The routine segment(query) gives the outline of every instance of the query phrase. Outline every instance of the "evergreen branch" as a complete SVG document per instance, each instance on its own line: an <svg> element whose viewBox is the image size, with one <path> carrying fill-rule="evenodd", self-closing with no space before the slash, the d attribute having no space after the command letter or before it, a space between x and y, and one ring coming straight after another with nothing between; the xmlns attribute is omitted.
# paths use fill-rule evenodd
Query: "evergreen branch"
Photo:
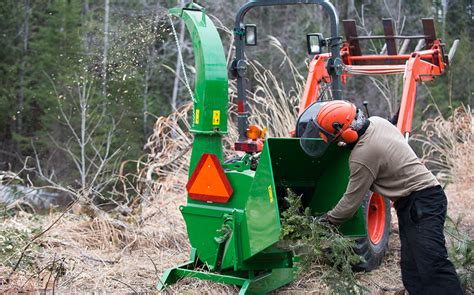
<svg viewBox="0 0 474 295"><path fill-rule="evenodd" d="M335 226L321 222L312 213L310 208L303 209L300 197L290 190L286 190L288 195L286 199L289 205L288 209L282 213L282 230L281 239L290 243L288 248L301 256L301 260L299 264L299 273L307 272L314 264L322 265L318 272L324 282L331 290L334 294L360 294L367 289L358 283L352 270L352 266L360 262L361 258L355 253L353 249L355 245L353 241L344 237Z"/></svg>

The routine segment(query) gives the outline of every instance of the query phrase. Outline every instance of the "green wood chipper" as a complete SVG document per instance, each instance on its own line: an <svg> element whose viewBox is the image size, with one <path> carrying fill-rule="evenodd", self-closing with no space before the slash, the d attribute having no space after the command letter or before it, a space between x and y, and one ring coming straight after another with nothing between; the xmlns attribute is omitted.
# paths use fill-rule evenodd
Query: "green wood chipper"
<svg viewBox="0 0 474 295"><path fill-rule="evenodd" d="M302 196L303 205L310 208L315 215L326 212L336 205L346 189L349 173L348 164L349 150L333 145L319 158L311 158L302 151L298 137L299 129L311 113L305 114L320 100L319 87L320 83L330 83L333 99L342 99L341 86L349 76L359 74L406 74L397 127L408 137L410 130L417 82L431 81L434 77L442 74L449 61L443 52L443 44L435 37L433 20L423 19L424 36L394 36L392 21L384 19L384 36L357 36L355 21L343 21L347 41L343 41L339 34L339 21L334 6L327 0L253 0L244 5L237 14L234 31L236 55L230 68L231 76L237 80L238 92L238 121L239 137L234 150L246 152L244 157L231 161L224 161L222 139L227 133L228 91L228 71L222 43L213 21L207 16L203 8L193 3L184 8L171 8L170 13L184 21L192 39L196 66L196 81L192 125L193 141L187 188L188 194L187 204L179 207L185 221L192 251L188 262L165 271L158 283L159 291L185 277L241 286L241 294L269 292L294 280L296 276L298 257L290 251L279 249L281 225L280 216L285 207L282 201L289 189ZM307 84L300 106L300 117L293 138L264 138L261 133L248 123L249 109L246 99L246 85L247 66L244 53L245 46L256 45L256 26L244 24L245 13L256 7L278 5L299 5L320 4L329 16L331 27L331 38L323 38L321 34L307 34L308 51L315 56L310 65ZM353 218L339 228L346 237L354 237L357 242L356 252L366 259L359 269L369 270L380 264L387 246L390 223L390 203L381 196L368 192L366 200ZM385 39L388 55L362 55L358 42L367 38ZM395 39L418 39L425 40L425 48L409 54L397 54ZM321 52L324 47L328 47L328 53Z"/></svg>

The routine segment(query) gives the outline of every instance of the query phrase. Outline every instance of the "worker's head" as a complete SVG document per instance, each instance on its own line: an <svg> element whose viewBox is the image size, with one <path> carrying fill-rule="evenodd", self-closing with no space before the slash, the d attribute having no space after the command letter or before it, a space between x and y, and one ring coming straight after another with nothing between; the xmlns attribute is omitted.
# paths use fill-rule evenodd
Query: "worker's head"
<svg viewBox="0 0 474 295"><path fill-rule="evenodd" d="M362 111L357 109L355 105L347 101L340 100L328 101L320 104L320 108L316 110L314 117L309 120L305 130L301 138L301 145L304 151L309 155L315 157L320 156L331 142L336 142L340 145L352 144L358 140L358 135L357 131L361 129L365 123L366 119ZM321 138L323 142L319 141L309 140L308 139Z"/></svg>

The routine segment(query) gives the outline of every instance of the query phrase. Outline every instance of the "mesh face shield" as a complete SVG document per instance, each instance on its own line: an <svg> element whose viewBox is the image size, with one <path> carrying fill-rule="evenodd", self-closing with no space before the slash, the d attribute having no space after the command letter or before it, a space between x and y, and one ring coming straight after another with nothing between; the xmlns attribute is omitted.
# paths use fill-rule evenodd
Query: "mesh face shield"
<svg viewBox="0 0 474 295"><path fill-rule="evenodd" d="M314 119L310 119L300 139L300 145L303 150L308 156L312 157L317 158L324 154L330 144L334 140L334 136L326 131L317 124Z"/></svg>
<svg viewBox="0 0 474 295"><path fill-rule="evenodd" d="M364 114L360 109L356 109L355 116L348 127L346 122L347 118L339 118L340 124L336 120L333 125L336 134L332 134L320 126L316 121L321 109L327 102L315 102L307 108L299 118L297 123L296 136L300 138L300 146L307 155L316 158L322 156L326 151L331 143L335 141L340 141L341 144L347 144L357 140L357 134L354 139L354 134L349 133L344 136L340 136L349 128L356 132L363 127L367 119L365 118ZM351 111L346 109L345 111ZM351 109L353 111L352 106Z"/></svg>

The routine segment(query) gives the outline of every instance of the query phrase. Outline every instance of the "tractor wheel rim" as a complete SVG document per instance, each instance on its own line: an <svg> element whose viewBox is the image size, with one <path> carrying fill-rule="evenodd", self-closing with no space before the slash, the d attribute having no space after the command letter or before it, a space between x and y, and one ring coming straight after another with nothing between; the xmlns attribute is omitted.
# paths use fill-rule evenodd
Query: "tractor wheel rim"
<svg viewBox="0 0 474 295"><path fill-rule="evenodd" d="M382 240L385 230L386 214L384 198L380 195L372 192L369 202L367 223L368 227L368 234L371 242L376 245Z"/></svg>

